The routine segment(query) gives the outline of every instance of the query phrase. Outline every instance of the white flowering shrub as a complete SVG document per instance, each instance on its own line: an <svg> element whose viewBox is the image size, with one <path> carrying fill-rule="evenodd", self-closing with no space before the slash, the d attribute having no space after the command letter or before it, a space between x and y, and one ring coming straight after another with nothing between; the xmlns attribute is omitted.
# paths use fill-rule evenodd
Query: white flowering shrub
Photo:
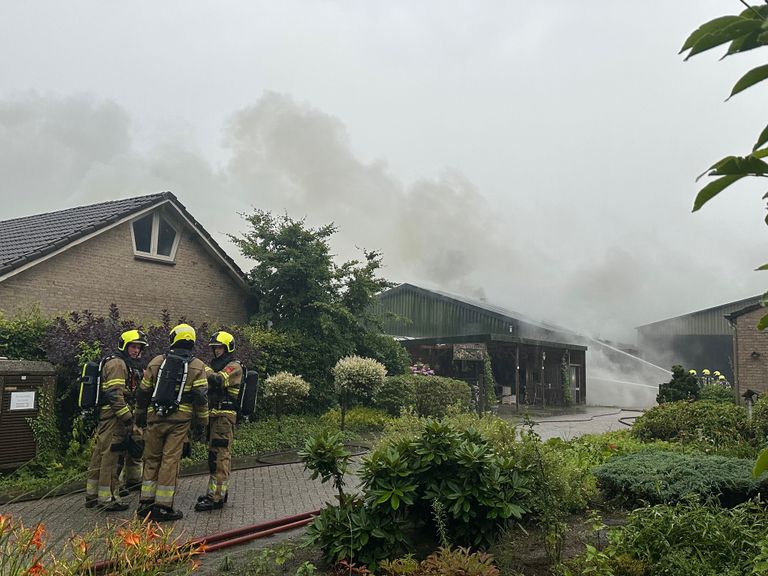
<svg viewBox="0 0 768 576"><path fill-rule="evenodd" d="M341 395L346 394L361 399L374 397L381 387L386 376L386 367L381 363L373 359L356 356L348 356L339 360L333 369L333 373L336 392Z"/></svg>
<svg viewBox="0 0 768 576"><path fill-rule="evenodd" d="M294 408L301 405L309 394L310 388L310 384L300 376L283 371L269 377L265 380L264 389L264 396L268 399L275 403L275 409L276 413L285 412L285 408ZM279 409L280 405L284 408Z"/></svg>
<svg viewBox="0 0 768 576"><path fill-rule="evenodd" d="M345 417L349 401L353 398L362 399L373 399L378 392L385 380L387 370L383 364L373 359L356 356L348 356L339 360L333 369L335 389L339 395L341 410L341 430L345 429Z"/></svg>

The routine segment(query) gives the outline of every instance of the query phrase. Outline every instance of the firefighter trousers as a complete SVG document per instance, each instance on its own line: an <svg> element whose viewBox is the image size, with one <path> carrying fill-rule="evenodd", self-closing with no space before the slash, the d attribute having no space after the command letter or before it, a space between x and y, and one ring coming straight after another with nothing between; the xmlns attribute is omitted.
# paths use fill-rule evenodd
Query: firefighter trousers
<svg viewBox="0 0 768 576"><path fill-rule="evenodd" d="M134 458L127 450L120 455L120 459L117 464L118 474L120 481L120 486L130 487L141 483L142 476L141 457ZM143 441L144 436L143 432L136 427L132 436L135 441Z"/></svg>
<svg viewBox="0 0 768 576"><path fill-rule="evenodd" d="M211 417L209 422L210 432L208 461L210 474L207 490L207 496L215 502L225 501L228 489L228 481L231 469L231 449L234 435L235 415L216 415Z"/></svg>
<svg viewBox="0 0 768 576"><path fill-rule="evenodd" d="M173 507L178 472L184 444L187 442L191 424L190 420L158 420L150 422L144 434L145 444L143 459L144 466L141 493L141 501L146 503L151 502L171 508Z"/></svg>
<svg viewBox="0 0 768 576"><path fill-rule="evenodd" d="M86 487L86 500L97 499L100 504L107 504L118 497L118 472L117 468L119 456L125 448L125 441L128 430L125 425L115 416L100 420L96 430L96 443L89 466Z"/></svg>

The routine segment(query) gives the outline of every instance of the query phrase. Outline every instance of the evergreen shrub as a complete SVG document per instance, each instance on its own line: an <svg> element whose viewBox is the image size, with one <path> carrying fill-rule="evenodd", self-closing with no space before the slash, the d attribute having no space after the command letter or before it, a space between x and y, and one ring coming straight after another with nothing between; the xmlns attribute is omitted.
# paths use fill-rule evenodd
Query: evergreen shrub
<svg viewBox="0 0 768 576"><path fill-rule="evenodd" d="M681 401L660 404L650 409L637 419L632 429L633 435L644 441L657 440L667 440L709 446L714 450L731 448L750 439L752 435L746 411L743 407L709 400L703 400L695 402Z"/></svg>
<svg viewBox="0 0 768 576"><path fill-rule="evenodd" d="M735 391L729 387L716 384L706 384L701 389L699 396L699 400L708 400L725 403L735 404Z"/></svg>
<svg viewBox="0 0 768 576"><path fill-rule="evenodd" d="M393 416L398 416L405 409L415 408L416 402L416 383L420 377L408 375L400 375L398 376L388 376L384 381L379 391L374 400L374 406L385 411Z"/></svg>
<svg viewBox="0 0 768 576"><path fill-rule="evenodd" d="M450 408L454 407L461 411L466 411L470 409L471 391L468 384L460 380L436 376L413 376L409 378L415 378L416 410L419 415L429 417L442 417L446 415Z"/></svg>
<svg viewBox="0 0 768 576"><path fill-rule="evenodd" d="M732 506L747 500L768 486L768 480L758 481L751 476L753 461L731 457L696 454L675 453L663 451L648 450L641 452L618 456L595 468L594 472L599 486L607 497L622 499L632 506L639 506L646 503L657 504L664 503L669 504L692 498L704 501L710 498L718 498L723 505Z"/></svg>

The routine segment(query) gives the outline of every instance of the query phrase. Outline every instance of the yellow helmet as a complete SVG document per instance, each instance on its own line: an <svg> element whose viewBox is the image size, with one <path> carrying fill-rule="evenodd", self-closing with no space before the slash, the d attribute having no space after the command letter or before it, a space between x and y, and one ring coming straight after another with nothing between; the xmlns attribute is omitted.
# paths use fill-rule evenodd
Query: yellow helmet
<svg viewBox="0 0 768 576"><path fill-rule="evenodd" d="M142 348L147 346L146 335L143 331L136 329L131 329L120 334L118 345L118 349L124 352L128 344L138 344L142 346Z"/></svg>
<svg viewBox="0 0 768 576"><path fill-rule="evenodd" d="M695 376L697 375L697 371L694 369L690 369L688 372L689 375Z"/></svg>
<svg viewBox="0 0 768 576"><path fill-rule="evenodd" d="M709 376L710 374L710 370L705 368L705 369L702 370L702 374L705 376Z"/></svg>
<svg viewBox="0 0 768 576"><path fill-rule="evenodd" d="M194 328L187 324L179 324L170 330L170 344L173 346L182 341L189 341L194 343L196 339L196 334Z"/></svg>
<svg viewBox="0 0 768 576"><path fill-rule="evenodd" d="M717 377L721 376L721 372L719 370L715 370L717 371L714 371L713 376Z"/></svg>
<svg viewBox="0 0 768 576"><path fill-rule="evenodd" d="M724 375L720 375L719 377L718 375L718 380L726 380L725 376Z"/></svg>
<svg viewBox="0 0 768 576"><path fill-rule="evenodd" d="M211 337L209 342L209 346L223 345L229 353L233 352L235 348L235 341L233 335L227 332L223 331L216 331Z"/></svg>

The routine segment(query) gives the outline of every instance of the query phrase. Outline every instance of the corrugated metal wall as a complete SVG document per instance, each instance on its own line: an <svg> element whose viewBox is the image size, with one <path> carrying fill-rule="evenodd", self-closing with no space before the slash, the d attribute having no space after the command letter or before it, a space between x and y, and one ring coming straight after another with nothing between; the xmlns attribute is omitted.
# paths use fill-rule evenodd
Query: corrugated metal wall
<svg viewBox="0 0 768 576"><path fill-rule="evenodd" d="M716 307L669 319L637 327L640 342L647 338L653 338L684 335L733 335L733 330L729 323L723 316L744 308L759 301L761 297L757 296Z"/></svg>
<svg viewBox="0 0 768 576"><path fill-rule="evenodd" d="M397 290L392 293L385 293L379 299L375 307L376 314L383 315L390 313L402 318L410 319L413 323L391 318L384 318L384 332L392 335L416 337L451 336L486 333L493 333L517 335L520 323L518 321L506 322L494 315L464 304L436 296L409 290Z"/></svg>

